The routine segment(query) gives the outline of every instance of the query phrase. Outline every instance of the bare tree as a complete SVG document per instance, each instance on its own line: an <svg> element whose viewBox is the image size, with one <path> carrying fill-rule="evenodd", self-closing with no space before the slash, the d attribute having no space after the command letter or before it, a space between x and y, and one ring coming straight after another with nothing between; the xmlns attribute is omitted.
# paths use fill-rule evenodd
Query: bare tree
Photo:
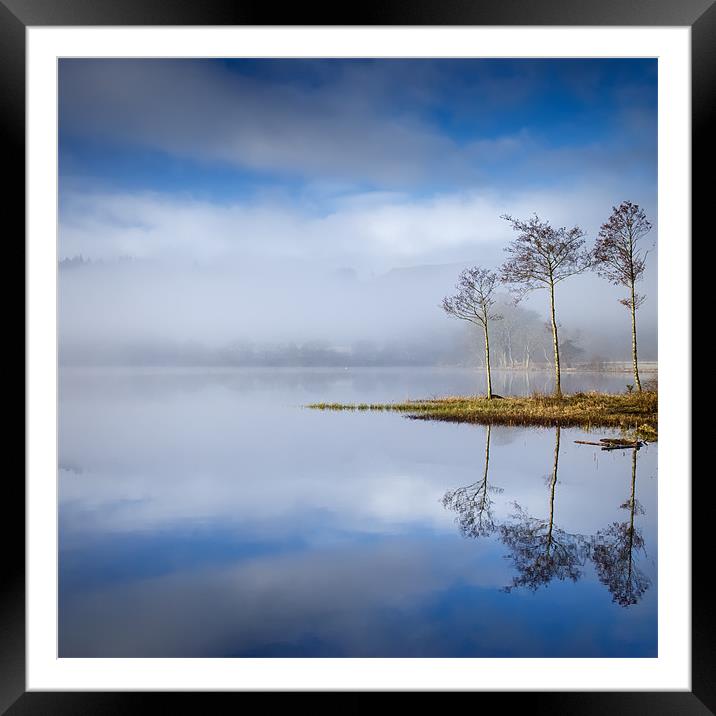
<svg viewBox="0 0 716 716"><path fill-rule="evenodd" d="M636 321L636 311L645 300L645 296L636 293L634 284L642 278L645 267L645 262L648 251L642 252L639 246L639 240L653 228L644 211L638 205L624 200L618 207L614 207L609 219L601 226L593 252L593 260L597 273L614 284L624 286L629 290L629 296L619 301L630 310L632 326L632 353L634 377L638 391L642 391L638 368Z"/></svg>
<svg viewBox="0 0 716 716"><path fill-rule="evenodd" d="M591 264L591 255L583 249L585 232L577 226L568 229L564 227L554 229L549 222L542 222L536 214L526 222L504 214L501 218L509 222L518 235L505 249L509 258L501 268L500 277L502 281L515 287L519 299L532 290L543 288L549 289L551 322L555 368L555 393L561 396L560 352L555 307L555 286L566 278L584 272Z"/></svg>
<svg viewBox="0 0 716 716"><path fill-rule="evenodd" d="M635 525L635 515L643 514L644 510L636 499L637 449L632 449L631 495L620 507L629 511L630 517L628 522L615 522L604 530L599 530L593 539L592 558L600 581L607 586L613 597L613 601L625 607L637 604L652 582L639 568L636 558L639 552L645 552L643 535Z"/></svg>
<svg viewBox="0 0 716 716"><path fill-rule="evenodd" d="M496 301L494 294L498 282L498 278L495 272L475 266L462 271L456 285L457 293L452 296L443 298L442 307L448 314L482 327L484 336L485 360L487 383L487 398L492 399L489 335L488 325L490 320L501 320L501 315L492 313L492 308Z"/></svg>
<svg viewBox="0 0 716 716"><path fill-rule="evenodd" d="M553 469L548 481L550 494L549 503L549 516L545 518L536 518L530 515L516 503L512 522L503 524L500 528L501 538L510 551L507 556L513 562L517 575L505 590L509 592L516 588L525 587L533 591L548 584L554 579L578 581L582 574L582 569L588 553L588 541L581 535L568 533L555 526L555 490L557 483L558 463L560 447L560 428L556 427Z"/></svg>
<svg viewBox="0 0 716 716"><path fill-rule="evenodd" d="M534 591L550 583L553 579L577 581L582 575L582 569L589 551L587 540L581 535L568 533L554 525L554 495L557 484L557 472L559 461L560 428L556 427L553 469L548 481L549 489L549 518L540 518L532 517L516 503L512 522L503 524L500 528L502 541L510 550L508 557L514 564L517 574L505 591L509 592L521 586Z"/></svg>
<svg viewBox="0 0 716 716"><path fill-rule="evenodd" d="M488 485L488 477L491 425L487 424L483 477L475 483L449 491L444 496L442 502L445 507L457 513L456 521L462 534L467 537L477 538L492 534L496 529L493 515L491 493L502 493L502 488Z"/></svg>

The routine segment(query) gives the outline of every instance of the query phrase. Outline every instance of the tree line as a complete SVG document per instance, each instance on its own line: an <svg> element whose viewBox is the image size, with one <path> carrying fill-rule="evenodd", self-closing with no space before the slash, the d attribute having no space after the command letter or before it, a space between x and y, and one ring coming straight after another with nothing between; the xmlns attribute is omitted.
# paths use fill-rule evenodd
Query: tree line
<svg viewBox="0 0 716 716"><path fill-rule="evenodd" d="M490 345L491 365L508 369L521 368L528 371L532 368L553 363L551 324L536 311L514 303L510 296L503 293L498 296L493 310L501 316L500 320L490 324ZM608 360L594 353L588 356L582 343L584 337L580 330L566 329L559 323L560 360L563 367L572 365L576 362L591 362L596 368ZM478 350L472 350L470 356L474 364L484 367L485 363L484 347L481 345Z"/></svg>
<svg viewBox="0 0 716 716"><path fill-rule="evenodd" d="M613 284L626 287L628 294L619 301L629 310L631 322L633 372L636 389L642 391L638 365L636 313L646 297L636 292L636 285L643 277L648 252L642 248L641 240L653 228L642 208L628 200L613 208L610 216L601 226L592 249L585 248L585 232L578 226L556 228L536 215L526 220L521 220L506 214L501 217L509 223L517 235L505 249L508 258L497 271L478 266L468 268L461 272L456 287L456 293L443 299L442 308L450 315L478 326L483 334L488 399L493 398L490 358L490 323L504 319L496 309L496 292L501 285L508 287L516 303L533 290L546 289L549 296L549 310L555 373L555 394L561 396L560 344L555 297L555 287L570 277L592 270Z"/></svg>

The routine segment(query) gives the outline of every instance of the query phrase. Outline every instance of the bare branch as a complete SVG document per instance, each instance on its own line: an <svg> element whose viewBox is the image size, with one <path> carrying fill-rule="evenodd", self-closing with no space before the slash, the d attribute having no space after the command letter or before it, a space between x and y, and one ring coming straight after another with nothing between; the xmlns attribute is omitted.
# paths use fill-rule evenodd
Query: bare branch
<svg viewBox="0 0 716 716"><path fill-rule="evenodd" d="M638 205L625 200L618 207L614 207L608 220L601 226L592 255L593 264L598 274L616 285L630 287L643 277L648 251L642 251L639 245L640 240L651 230L652 226L645 213Z"/></svg>
<svg viewBox="0 0 716 716"><path fill-rule="evenodd" d="M525 221L504 214L501 218L509 222L518 235L505 249L508 258L500 270L501 281L511 286L513 291L521 295L533 290L553 285L569 277L583 272L591 266L591 255L584 248L584 232L577 226L568 229L564 227L554 228L549 222L541 221L537 215Z"/></svg>
<svg viewBox="0 0 716 716"><path fill-rule="evenodd" d="M496 301L494 294L498 283L498 277L494 272L478 267L472 267L462 271L456 285L457 293L442 300L442 307L445 312L459 319L469 321L485 327L489 320L499 320L501 316L492 312L492 308Z"/></svg>

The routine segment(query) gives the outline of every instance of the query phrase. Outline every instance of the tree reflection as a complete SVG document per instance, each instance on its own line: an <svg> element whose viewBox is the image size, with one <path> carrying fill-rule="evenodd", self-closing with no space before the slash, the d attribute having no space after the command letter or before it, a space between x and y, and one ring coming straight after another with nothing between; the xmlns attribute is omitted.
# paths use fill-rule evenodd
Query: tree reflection
<svg viewBox="0 0 716 716"><path fill-rule="evenodd" d="M488 484L489 455L490 449L491 425L487 425L483 478L477 482L447 492L442 501L445 507L457 512L456 521L462 534L467 537L482 537L493 533L496 529L493 512L493 502L490 494L502 493L502 489Z"/></svg>
<svg viewBox="0 0 716 716"><path fill-rule="evenodd" d="M639 568L636 562L639 552L645 553L643 536L635 525L635 515L644 513L643 509L636 499L637 449L632 449L632 458L631 495L620 507L629 511L629 520L621 523L615 522L605 529L597 532L593 539L592 556L599 580L610 590L614 602L626 607L637 604L652 582Z"/></svg>
<svg viewBox="0 0 716 716"><path fill-rule="evenodd" d="M553 470L548 482L549 488L549 516L545 518L536 518L530 515L517 504L513 522L504 524L500 528L501 539L510 551L508 558L512 560L517 573L511 585L505 588L506 592L522 586L534 591L556 578L560 580L570 579L575 582L580 578L588 550L588 544L583 536L569 533L556 527L554 519L555 513L555 494L558 477L560 441L560 428L556 427Z"/></svg>

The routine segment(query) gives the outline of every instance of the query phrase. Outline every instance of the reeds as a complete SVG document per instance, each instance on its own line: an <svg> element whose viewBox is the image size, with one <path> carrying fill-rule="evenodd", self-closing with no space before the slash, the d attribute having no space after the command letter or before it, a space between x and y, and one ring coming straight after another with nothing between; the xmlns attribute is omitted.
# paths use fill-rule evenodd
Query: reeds
<svg viewBox="0 0 716 716"><path fill-rule="evenodd" d="M527 397L509 397L489 400L483 396L459 396L381 404L365 403L353 404L331 403L316 403L305 406L312 409L335 411L392 411L404 413L411 419L486 424L554 426L593 428L602 427L615 427L631 431L646 439L655 440L658 423L658 395L656 390L618 394L591 392L559 396L535 393Z"/></svg>

